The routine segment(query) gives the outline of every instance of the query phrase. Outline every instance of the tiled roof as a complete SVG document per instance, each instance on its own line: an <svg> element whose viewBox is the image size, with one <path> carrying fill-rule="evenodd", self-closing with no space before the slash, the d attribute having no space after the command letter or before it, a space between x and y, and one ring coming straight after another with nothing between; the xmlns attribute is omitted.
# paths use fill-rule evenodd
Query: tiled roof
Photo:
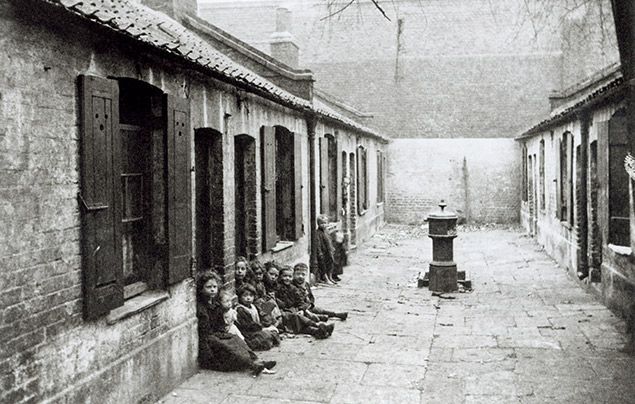
<svg viewBox="0 0 635 404"><path fill-rule="evenodd" d="M611 81L607 84L599 88L577 102L573 105L554 115L547 119L542 121L520 135L515 139L522 139L533 135L554 126L561 122L569 120L582 110L599 101L615 95L624 89L623 82L623 78L619 77Z"/></svg>
<svg viewBox="0 0 635 404"><path fill-rule="evenodd" d="M309 101L295 96L232 60L190 30L166 15L130 0L40 0L61 7L73 13L116 31L193 63L230 81L292 108L303 110L310 110L376 137L382 137L373 131L333 111L313 107Z"/></svg>
<svg viewBox="0 0 635 404"><path fill-rule="evenodd" d="M325 103L321 101L316 97L314 97L313 110L314 110L321 115L328 118L334 119L345 124L345 125L364 132L367 134L385 142L389 142L389 138L378 133L371 129L360 124L355 121L340 114L330 107Z"/></svg>

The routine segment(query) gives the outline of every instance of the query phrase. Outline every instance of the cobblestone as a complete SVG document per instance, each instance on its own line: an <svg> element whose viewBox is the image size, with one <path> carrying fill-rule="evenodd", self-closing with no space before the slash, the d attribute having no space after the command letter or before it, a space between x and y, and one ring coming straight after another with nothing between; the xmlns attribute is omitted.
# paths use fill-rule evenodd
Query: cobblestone
<svg viewBox="0 0 635 404"><path fill-rule="evenodd" d="M447 294L455 299L444 299L416 286L417 272L426 268L431 256L431 242L420 228L388 225L378 235L353 253L340 287L317 287L314 293L321 306L352 311L347 322L338 322L331 339L317 341L301 336L284 340L280 348L260 353L261 358L277 360L276 374L254 378L245 373L200 372L163 399L162 403L429 403L632 403L635 391L632 379L635 368L635 358L621 351L626 341L624 323L582 289L531 240L515 229L484 229L460 233L455 244L455 256L459 269L465 269L473 282L473 292Z"/></svg>

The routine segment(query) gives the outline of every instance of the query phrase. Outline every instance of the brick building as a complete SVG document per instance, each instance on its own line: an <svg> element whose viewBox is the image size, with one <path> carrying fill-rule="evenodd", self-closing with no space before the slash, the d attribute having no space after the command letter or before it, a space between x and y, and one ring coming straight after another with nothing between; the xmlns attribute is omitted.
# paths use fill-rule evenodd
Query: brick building
<svg viewBox="0 0 635 404"><path fill-rule="evenodd" d="M327 19L328 14L344 7L349 2L262 0L245 1L199 0L199 16L235 34L264 52L273 52L270 45L280 28L275 21L278 7L286 7L292 14L285 31L292 34L300 50L300 62L314 72L320 88L373 115L375 124L394 139L389 148L387 187L387 220L395 222L420 223L442 197L467 220L478 222L518 222L520 160L510 157L521 153L512 138L549 112L548 97L552 91L565 88L617 60L618 52L611 30L610 5L607 0L602 9L594 8L595 2L565 11L570 2L538 2L517 0L439 1L403 0L380 2L390 21L383 17L370 0L359 0L339 14ZM599 21L605 21L606 31L598 31Z"/></svg>
<svg viewBox="0 0 635 404"><path fill-rule="evenodd" d="M625 166L625 157L629 151L626 121L626 103L627 85L623 82L618 64L613 65L551 99L554 107L550 117L524 133L518 138L522 151L522 196L521 221L526 230L538 240L552 257L599 296L606 305L633 324L635 313L635 268L632 263L633 233L633 203L629 196L632 182Z"/></svg>
<svg viewBox="0 0 635 404"><path fill-rule="evenodd" d="M194 2L146 1L148 7L132 0L14 0L0 3L3 68L0 72L0 184L2 216L0 295L0 402L151 402L195 372L198 345L192 273L211 266L231 285L234 258L239 254L291 263L310 260L313 223L318 213L327 213L347 233L352 244L361 242L383 223L385 138L350 118L356 113L326 95L314 96L312 73L284 65L218 29L195 19Z"/></svg>

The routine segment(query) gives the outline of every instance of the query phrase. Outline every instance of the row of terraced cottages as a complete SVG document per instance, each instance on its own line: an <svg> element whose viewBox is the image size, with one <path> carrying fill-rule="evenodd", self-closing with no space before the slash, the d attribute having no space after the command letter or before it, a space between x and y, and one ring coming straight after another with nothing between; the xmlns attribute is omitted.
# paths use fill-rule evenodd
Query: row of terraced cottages
<svg viewBox="0 0 635 404"><path fill-rule="evenodd" d="M309 262L316 215L326 212L354 245L369 237L383 221L383 185L386 139L339 112L327 99L314 99L310 72L290 69L218 30L197 31L163 14L130 0L18 0L0 2L0 61L0 222L0 402L152 402L195 372L198 349L193 276L198 269L215 268L229 284L236 255L290 263ZM249 69L227 57L228 51L252 63ZM270 81L253 71L269 72Z"/></svg>
<svg viewBox="0 0 635 404"><path fill-rule="evenodd" d="M635 267L633 259L633 247L635 236L632 224L633 210L631 198L632 183L625 167L625 159L629 152L625 105L626 83L622 81L619 67L615 66L551 99L554 109L550 118L518 137L522 150L522 197L521 220L524 226L557 262L586 284L599 295L606 305L632 323L635 312Z"/></svg>

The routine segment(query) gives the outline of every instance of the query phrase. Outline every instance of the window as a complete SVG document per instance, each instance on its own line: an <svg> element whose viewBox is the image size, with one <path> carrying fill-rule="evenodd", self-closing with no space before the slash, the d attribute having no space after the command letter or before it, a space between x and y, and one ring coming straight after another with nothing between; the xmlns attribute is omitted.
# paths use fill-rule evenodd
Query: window
<svg viewBox="0 0 635 404"><path fill-rule="evenodd" d="M81 158L79 199L82 223L82 269L84 273L84 314L87 319L94 319L122 305L127 292L164 286L165 280L175 283L189 276L191 251L189 109L187 101L167 96L148 84L129 79L113 80L92 76L80 76L81 124ZM157 274L156 268L165 269Z"/></svg>
<svg viewBox="0 0 635 404"><path fill-rule="evenodd" d="M302 171L301 136L293 133L281 126L263 127L261 131L261 151L263 214L263 250L270 250L280 241L298 240L303 234L302 209Z"/></svg>
<svg viewBox="0 0 635 404"><path fill-rule="evenodd" d="M357 198L358 214L363 214L367 210L369 205L368 200L368 175L367 152L363 146L358 146L357 151Z"/></svg>
<svg viewBox="0 0 635 404"><path fill-rule="evenodd" d="M337 221L339 218L339 210L341 205L338 201L338 163L338 148L337 141L333 135L328 134L324 137L319 139L320 145L320 212L329 216L332 221Z"/></svg>
<svg viewBox="0 0 635 404"><path fill-rule="evenodd" d="M384 198L385 193L384 188L384 178L385 180L384 166L385 158L382 151L377 151L377 202L380 203L384 202Z"/></svg>
<svg viewBox="0 0 635 404"><path fill-rule="evenodd" d="M619 109L612 117L609 122L608 145L608 202L609 226L608 242L614 244L622 246L630 246L629 192L629 177L624 168L624 160L628 152L628 136L626 120L626 109Z"/></svg>

